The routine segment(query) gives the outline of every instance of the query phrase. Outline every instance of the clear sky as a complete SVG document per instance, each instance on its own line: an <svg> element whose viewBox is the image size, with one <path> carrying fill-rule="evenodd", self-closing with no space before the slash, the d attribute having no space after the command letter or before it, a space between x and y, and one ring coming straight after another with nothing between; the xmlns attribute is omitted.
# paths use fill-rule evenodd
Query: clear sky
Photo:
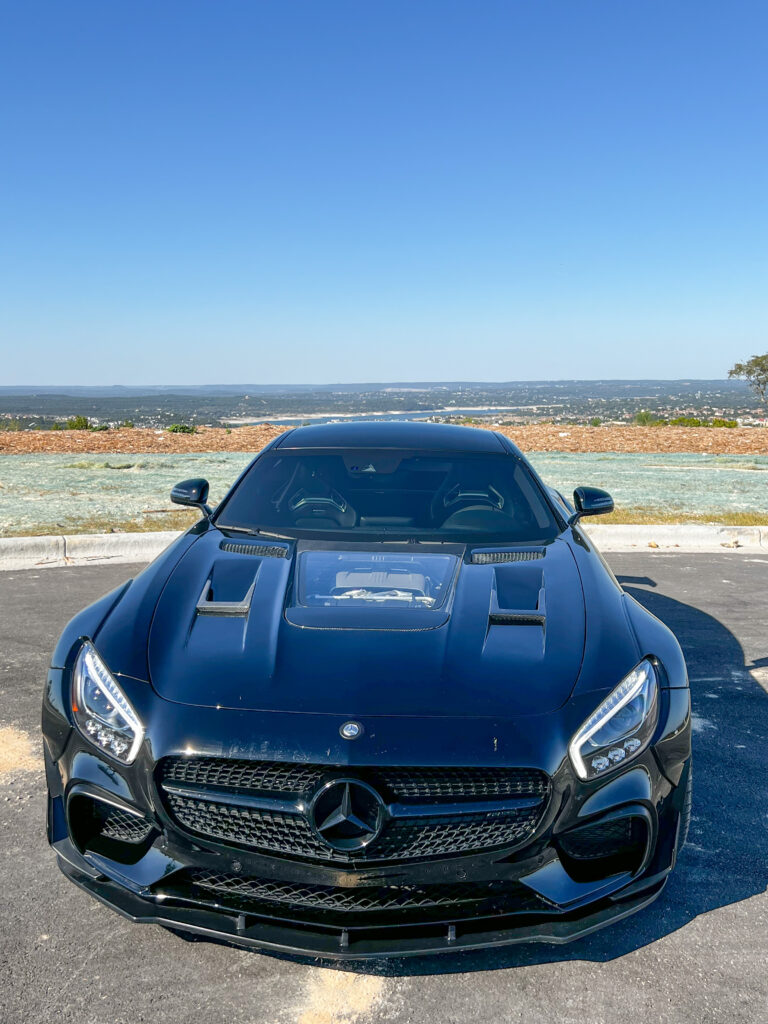
<svg viewBox="0 0 768 1024"><path fill-rule="evenodd" d="M768 348L768 3L676 0L236 0L27 0L3 5L0 27L0 376L2 384L227 383L643 377L723 377L733 362Z"/></svg>

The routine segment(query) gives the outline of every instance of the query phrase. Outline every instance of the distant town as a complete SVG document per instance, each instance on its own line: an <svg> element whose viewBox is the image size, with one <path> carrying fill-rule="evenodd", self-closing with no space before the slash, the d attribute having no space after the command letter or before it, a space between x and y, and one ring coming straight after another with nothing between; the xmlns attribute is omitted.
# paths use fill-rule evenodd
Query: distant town
<svg viewBox="0 0 768 1024"><path fill-rule="evenodd" d="M191 429L200 426L235 427L268 422L287 425L352 418L426 419L441 422L473 422L505 426L545 423L597 426L664 423L697 426L765 426L765 413L744 382L735 380L635 381L605 381L459 382L407 383L307 386L228 385L149 387L0 387L0 430L114 429L124 426Z"/></svg>

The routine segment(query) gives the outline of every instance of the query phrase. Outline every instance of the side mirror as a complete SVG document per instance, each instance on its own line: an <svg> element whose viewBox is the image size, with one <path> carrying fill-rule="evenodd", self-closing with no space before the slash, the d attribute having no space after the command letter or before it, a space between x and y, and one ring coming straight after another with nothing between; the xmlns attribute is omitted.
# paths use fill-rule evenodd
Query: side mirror
<svg viewBox="0 0 768 1024"><path fill-rule="evenodd" d="M573 495L576 511L569 521L570 525L584 517L606 514L614 511L614 503L611 495L602 489L591 487L580 487L575 489Z"/></svg>
<svg viewBox="0 0 768 1024"><path fill-rule="evenodd" d="M208 481L202 478L192 478L180 482L173 487L170 496L172 502L180 505L198 507L205 516L210 516L211 510L207 504L209 485Z"/></svg>

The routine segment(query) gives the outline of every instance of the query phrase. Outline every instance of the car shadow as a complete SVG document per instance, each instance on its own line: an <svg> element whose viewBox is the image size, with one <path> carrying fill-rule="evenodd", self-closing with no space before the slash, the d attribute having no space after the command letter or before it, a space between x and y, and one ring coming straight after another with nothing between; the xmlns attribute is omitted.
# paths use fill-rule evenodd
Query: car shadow
<svg viewBox="0 0 768 1024"><path fill-rule="evenodd" d="M628 593L669 626L679 638L687 658L692 691L694 780L693 815L688 842L679 855L677 865L659 899L635 916L566 946L523 944L482 951L423 957L343 963L326 962L329 967L358 973L403 976L462 973L575 960L607 962L640 949L681 928L696 917L763 892L768 884L768 778L764 758L768 743L768 695L750 674L750 669L766 664L768 657L746 664L740 642L719 620L690 605L675 600L659 592L654 581L646 577L619 577Z"/></svg>

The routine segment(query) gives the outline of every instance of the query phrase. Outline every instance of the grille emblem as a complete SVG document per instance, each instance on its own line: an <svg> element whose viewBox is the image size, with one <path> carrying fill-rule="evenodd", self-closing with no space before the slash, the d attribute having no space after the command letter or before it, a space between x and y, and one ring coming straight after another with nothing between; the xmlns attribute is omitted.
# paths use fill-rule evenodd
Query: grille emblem
<svg viewBox="0 0 768 1024"><path fill-rule="evenodd" d="M352 721L347 721L340 728L340 735L347 740L354 740L363 734L363 727L360 722Z"/></svg>
<svg viewBox="0 0 768 1024"><path fill-rule="evenodd" d="M309 820L313 830L320 840L331 849L352 853L369 845L380 835L384 822L385 810L382 798L374 789L362 781L353 779L333 779L320 788L312 799L308 812Z"/></svg>

